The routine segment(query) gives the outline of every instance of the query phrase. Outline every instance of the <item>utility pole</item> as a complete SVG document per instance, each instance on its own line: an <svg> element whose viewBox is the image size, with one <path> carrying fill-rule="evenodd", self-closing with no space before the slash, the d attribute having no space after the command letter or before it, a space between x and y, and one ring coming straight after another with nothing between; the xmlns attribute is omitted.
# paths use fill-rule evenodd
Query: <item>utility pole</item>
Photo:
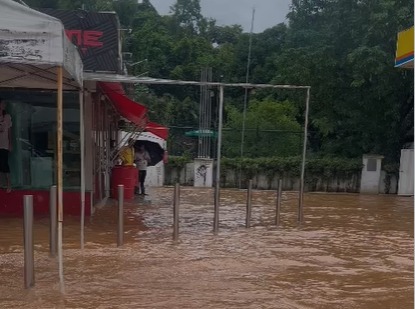
<svg viewBox="0 0 415 309"><path fill-rule="evenodd" d="M245 83L249 83L250 71L251 64L252 48L252 40L254 27L255 15L255 7L253 7L252 14L250 34L249 40L249 44L247 62L246 76ZM241 158L242 159L244 152L245 135L246 127L246 118L248 99L248 95L249 89L245 87L243 118L241 137L240 159ZM242 167L240 162L239 169L239 188L243 187L242 186Z"/></svg>

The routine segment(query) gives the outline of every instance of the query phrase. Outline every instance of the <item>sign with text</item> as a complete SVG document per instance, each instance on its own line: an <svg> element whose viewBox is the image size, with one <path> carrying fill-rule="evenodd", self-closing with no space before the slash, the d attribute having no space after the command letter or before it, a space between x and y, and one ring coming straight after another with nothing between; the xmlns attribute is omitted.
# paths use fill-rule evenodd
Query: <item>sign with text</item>
<svg viewBox="0 0 415 309"><path fill-rule="evenodd" d="M72 11L51 9L41 9L44 13L60 19L64 25L66 34L70 41L78 47L83 63L84 71L95 72L105 72L120 73L122 68L121 63L121 48L119 32L119 21L116 13L110 12L89 12L80 10L76 11Z"/></svg>

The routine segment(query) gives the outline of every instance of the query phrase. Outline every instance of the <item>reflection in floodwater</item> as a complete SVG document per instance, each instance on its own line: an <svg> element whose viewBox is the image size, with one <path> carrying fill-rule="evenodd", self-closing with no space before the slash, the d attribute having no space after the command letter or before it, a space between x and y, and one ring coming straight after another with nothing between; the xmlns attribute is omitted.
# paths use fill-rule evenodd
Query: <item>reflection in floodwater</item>
<svg viewBox="0 0 415 309"><path fill-rule="evenodd" d="M35 219L35 255L36 287L28 291L23 289L22 219L0 218L0 308L293 308L332 309L336 308L391 309L413 308L413 199L394 196L375 196L320 194L307 194L305 200L305 224L299 229L296 225L297 194L291 193L283 194L280 229L273 226L275 211L275 192L254 191L253 200L252 229L244 229L246 192L235 190L222 190L219 236L212 236L213 206L213 190L185 188L181 192L180 229L180 244L172 244L172 187L152 190L149 200L125 205L125 246L116 249L116 210L114 206L102 208L87 222L85 251L79 249L79 218L65 218L64 241L65 296L59 293L57 261L48 257L48 218Z"/></svg>

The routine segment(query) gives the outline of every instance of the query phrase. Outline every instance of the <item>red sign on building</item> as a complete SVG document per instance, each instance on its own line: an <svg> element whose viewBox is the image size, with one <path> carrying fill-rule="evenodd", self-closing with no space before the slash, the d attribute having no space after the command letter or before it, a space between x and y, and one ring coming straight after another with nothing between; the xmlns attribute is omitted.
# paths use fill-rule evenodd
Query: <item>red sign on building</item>
<svg viewBox="0 0 415 309"><path fill-rule="evenodd" d="M84 67L84 71L101 72L120 73L122 70L121 48L119 32L120 25L116 13L108 12L101 12L71 11L51 9L41 9L45 13L61 20L64 25L66 33L71 42L78 46Z"/></svg>
<svg viewBox="0 0 415 309"><path fill-rule="evenodd" d="M84 52L85 52L89 49L87 48L96 47L103 47L104 43L100 40L103 35L102 31L80 30L65 30L67 37L75 44Z"/></svg>

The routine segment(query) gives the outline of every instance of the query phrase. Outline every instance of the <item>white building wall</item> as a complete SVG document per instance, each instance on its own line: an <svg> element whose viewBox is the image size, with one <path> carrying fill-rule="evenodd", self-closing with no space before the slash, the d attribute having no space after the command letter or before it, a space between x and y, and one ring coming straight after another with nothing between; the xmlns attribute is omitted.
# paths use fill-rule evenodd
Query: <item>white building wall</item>
<svg viewBox="0 0 415 309"><path fill-rule="evenodd" d="M414 195L414 149L402 149L401 152L400 165L399 176L398 195L410 196Z"/></svg>
<svg viewBox="0 0 415 309"><path fill-rule="evenodd" d="M213 160L211 159L198 158L194 160L194 187L212 187L213 183Z"/></svg>
<svg viewBox="0 0 415 309"><path fill-rule="evenodd" d="M361 184L360 193L373 194L379 194L380 187L381 173L381 167L383 156L369 155L363 155L363 166L361 178Z"/></svg>

